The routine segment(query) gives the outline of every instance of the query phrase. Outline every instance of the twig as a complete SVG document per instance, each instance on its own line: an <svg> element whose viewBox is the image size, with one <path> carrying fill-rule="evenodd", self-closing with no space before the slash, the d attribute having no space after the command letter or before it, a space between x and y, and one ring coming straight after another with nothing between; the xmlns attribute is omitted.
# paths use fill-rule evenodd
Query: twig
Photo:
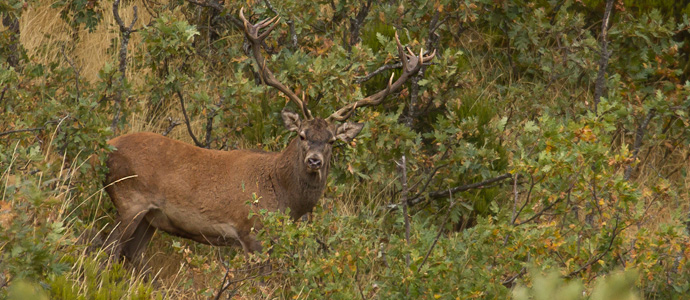
<svg viewBox="0 0 690 300"><path fill-rule="evenodd" d="M186 111L183 97L180 91L176 89L176 93L178 96L180 101L181 107L182 112L185 119L186 126L188 130L189 135L190 135L194 142L198 147L206 148L207 145L200 143L194 134L191 127L189 118Z"/></svg>
<svg viewBox="0 0 690 300"><path fill-rule="evenodd" d="M526 270L527 271L525 267L523 267L520 272L502 282L502 285L508 288L512 288L512 285L515 280L526 274Z"/></svg>
<svg viewBox="0 0 690 300"><path fill-rule="evenodd" d="M205 2L194 0L187 0L187 2L200 6L204 7L211 8L217 11L223 11L224 7L215 1L211 0L203 1Z"/></svg>
<svg viewBox="0 0 690 300"><path fill-rule="evenodd" d="M525 207L526 207L530 200L532 191L535 185L534 178L532 174L530 174L530 187L528 190L525 201L515 215L513 220L511 220L511 224L515 226L515 222Z"/></svg>
<svg viewBox="0 0 690 300"><path fill-rule="evenodd" d="M276 15L280 15L279 14L276 9L275 9L270 1L271 0L264 0L264 2L269 9L270 10Z"/></svg>
<svg viewBox="0 0 690 300"><path fill-rule="evenodd" d="M251 267L243 269L235 269L235 271L250 272L250 271L259 270L259 274L248 276L241 278L232 280L228 280L229 278L229 274L232 269L226 267L226 272L222 281L218 292L214 298L216 300L220 299L220 297L228 288L234 284L253 279L262 276L271 274L273 271L264 272L260 271L266 267L261 264L263 263L259 263L256 267Z"/></svg>
<svg viewBox="0 0 690 300"><path fill-rule="evenodd" d="M6 85L3 89L1 94L0 95L0 108L3 107L1 106L5 96L5 94L8 88L8 85Z"/></svg>
<svg viewBox="0 0 690 300"><path fill-rule="evenodd" d="M547 211L550 210L550 209L561 201L563 200L563 198L559 198L553 202L531 217L526 220L519 223L515 224L515 226L519 226L525 224L534 220L542 215Z"/></svg>
<svg viewBox="0 0 690 300"><path fill-rule="evenodd" d="M565 2L565 0L560 0L554 7L551 12L550 15L550 25L554 25L556 21L556 17L561 7Z"/></svg>
<svg viewBox="0 0 690 300"><path fill-rule="evenodd" d="M218 102L214 105L217 107L212 109L207 118L205 143L207 149L208 148L209 148L211 143L213 127L213 121L218 112L222 107L224 101L224 97L221 97Z"/></svg>
<svg viewBox="0 0 690 300"><path fill-rule="evenodd" d="M450 204L445 218L440 227L436 237L435 238L425 256L423 260L419 266L417 270L417 273L419 273L421 269L427 260L438 241L447 223L450 218L451 213L455 203L452 196L452 193L449 192Z"/></svg>
<svg viewBox="0 0 690 300"><path fill-rule="evenodd" d="M372 0L367 0L367 2L363 5L354 18L350 18L350 40L346 43L345 47L348 52L350 52L353 46L357 44L360 40L360 30L370 10L372 4Z"/></svg>
<svg viewBox="0 0 690 300"><path fill-rule="evenodd" d="M425 192L428 187L430 183L441 168L448 166L448 164L438 164L432 171L421 189L411 198L415 198L418 197ZM441 154L440 160L442 160L446 158L448 153L451 148L446 145L446 149L442 155ZM415 189L417 185L421 182L421 178L417 183L415 183L411 189Z"/></svg>
<svg viewBox="0 0 690 300"><path fill-rule="evenodd" d="M647 115L645 119L638 127L636 131L634 144L633 147L632 159L633 163L636 160L642 144L642 140L645 134L647 128L651 120L656 114L656 109L651 109ZM624 180L629 180L631 176L632 172L632 165L627 165L625 171L624 176Z"/></svg>
<svg viewBox="0 0 690 300"><path fill-rule="evenodd" d="M111 131L115 134L121 113L122 103L123 84L126 78L125 74L126 72L127 48L131 33L136 32L133 27L138 18L138 11L137 6L133 6L133 19L130 25L126 27L119 14L119 8L120 0L115 0L113 3L113 14L116 21L119 26L120 32L122 39L119 52L119 71L120 73L119 86L115 96L115 102L116 110L111 125Z"/></svg>
<svg viewBox="0 0 690 300"><path fill-rule="evenodd" d="M19 129L15 130L11 130L3 132L0 132L0 137L16 133L27 132L36 131L40 131L45 129L45 127L36 127L38 128Z"/></svg>
<svg viewBox="0 0 690 300"><path fill-rule="evenodd" d="M598 115L598 105L606 87L606 80L605 76L608 64L608 61L611 54L608 49L608 42L607 37L609 21L610 16L613 6L614 0L606 0L606 6L602 22L601 35L601 39L600 43L601 51L599 63L599 68L596 79L595 83L594 104L594 111L595 115Z"/></svg>
<svg viewBox="0 0 690 300"><path fill-rule="evenodd" d="M291 45L290 45L293 50L297 48L298 44L298 40L295 28L295 24L293 20L288 20L286 23L288 24L290 31L290 35Z"/></svg>
<svg viewBox="0 0 690 300"><path fill-rule="evenodd" d="M514 223L516 219L518 202L518 197L519 195L517 185L519 174L516 174L513 178L513 186L514 202L511 219L511 224L515 224Z"/></svg>
<svg viewBox="0 0 690 300"><path fill-rule="evenodd" d="M408 205L407 196L408 192L407 180L406 159L405 155L402 155L401 160L398 164L402 174L401 180L402 186L402 198L401 200L403 204L403 212L405 231L406 244L409 246L410 242L410 223L408 211ZM410 257L409 252L406 256L406 265L409 269L410 263Z"/></svg>
<svg viewBox="0 0 690 300"><path fill-rule="evenodd" d="M359 278L359 272L360 268L356 265L356 261L355 264L356 271L355 276L355 281L359 292L362 300L364 300L366 299L362 288L358 278Z"/></svg>
<svg viewBox="0 0 690 300"><path fill-rule="evenodd" d="M21 53L18 49L19 49L21 33L20 30L19 18L15 15L8 13L4 13L2 19L2 23L5 28L5 30L9 32L9 42L7 46L9 51L8 52L7 61L10 66L16 69L20 67L19 64L19 57Z"/></svg>
<svg viewBox="0 0 690 300"><path fill-rule="evenodd" d="M407 110L406 123L408 127L412 128L415 119L421 115L418 111L418 107L420 87L418 82L423 79L428 65L423 65L417 73L416 75L411 78L409 92L409 103ZM429 24L429 35L426 46L429 49L436 48L435 45L438 41L439 36L434 31L438 28L436 25L439 20L439 10L435 10L434 15ZM429 101L430 104L433 101Z"/></svg>
<svg viewBox="0 0 690 300"><path fill-rule="evenodd" d="M185 0L189 3L204 7L214 9L217 13L221 13L226 9L222 5L217 2L213 0L200 1L196 0ZM243 22L238 19L231 14L225 14L224 17L227 21L228 20L239 29L243 29Z"/></svg>
<svg viewBox="0 0 690 300"><path fill-rule="evenodd" d="M479 189L484 188L488 185L510 178L512 178L512 174L508 173L501 175L481 182L459 186L450 189L449 191L454 194L458 192L466 191L472 189ZM427 197L433 199L438 199L443 198L447 195L447 191L435 191L427 194L425 198L424 194L410 199L406 203L411 206L418 204L423 201ZM389 209L396 209L399 204L395 204L393 205L389 205Z"/></svg>
<svg viewBox="0 0 690 300"><path fill-rule="evenodd" d="M79 100L80 90L79 83L80 71L76 66L73 61L73 60L68 57L65 52L65 48L64 46L61 48L61 52L68 63L71 66L75 73L75 79L76 97L77 103Z"/></svg>
<svg viewBox="0 0 690 300"><path fill-rule="evenodd" d="M598 261L605 255L610 252L614 241L617 236L622 230L618 231L619 219L619 214L616 217L616 222L613 229L612 236L606 249L601 253L595 257L592 258L586 263L576 270L571 272L564 277L570 278L576 275L581 272L594 263Z"/></svg>
<svg viewBox="0 0 690 300"><path fill-rule="evenodd" d="M176 126L181 125L181 124L182 123L177 120L173 120L172 117L168 117L169 125L166 130L162 133L163 136L167 136Z"/></svg>
<svg viewBox="0 0 690 300"><path fill-rule="evenodd" d="M220 285L218 292L214 298L214 300L219 300L221 295L229 288L229 285L226 285L227 280L228 281L230 270L230 268L226 268L226 272Z"/></svg>

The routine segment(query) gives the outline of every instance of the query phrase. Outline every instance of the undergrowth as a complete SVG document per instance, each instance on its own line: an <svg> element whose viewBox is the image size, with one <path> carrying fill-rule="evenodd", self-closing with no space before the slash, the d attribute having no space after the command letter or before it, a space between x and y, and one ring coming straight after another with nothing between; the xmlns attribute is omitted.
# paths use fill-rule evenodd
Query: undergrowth
<svg viewBox="0 0 690 300"><path fill-rule="evenodd" d="M280 112L288 103L282 95L258 82L243 46L243 34L232 22L243 3L226 3L221 12L191 1L121 2L120 13L127 24L133 20L133 5L140 7L122 72L119 67L121 38L109 4L78 1L24 2L12 0L0 7L4 25L0 43L0 297L14 299L252 299L507 299L678 299L689 293L688 181L690 85L680 63L689 51L682 37L689 28L687 15L675 20L655 9L642 10L634 2L616 3L607 36L611 53L604 82L599 81L602 7L580 1L548 1L524 3L517 1L430 1L373 3L356 33L350 30L365 3L337 1L324 3L294 1L254 2L245 11L252 21L278 14L286 19L267 40L269 65L279 79L305 98L315 115L326 116L341 106L384 88L390 75L400 76L396 67L364 80L381 66L397 63L396 32L410 49L436 49L436 57L421 75L379 106L359 110L352 118L367 124L356 140L335 145L326 193L308 220L294 222L282 212L260 211L264 224L259 234L266 252L246 254L239 249L207 246L158 232L147 249L143 265L135 266L108 256L101 247L113 227L116 212L103 188L109 138L131 132L154 131L192 144L179 103L184 100L191 131L211 148L225 150L240 148L280 151L294 136L279 127ZM409 219L403 215L403 199L410 200ZM597 85L606 87L600 98L594 95Z"/></svg>

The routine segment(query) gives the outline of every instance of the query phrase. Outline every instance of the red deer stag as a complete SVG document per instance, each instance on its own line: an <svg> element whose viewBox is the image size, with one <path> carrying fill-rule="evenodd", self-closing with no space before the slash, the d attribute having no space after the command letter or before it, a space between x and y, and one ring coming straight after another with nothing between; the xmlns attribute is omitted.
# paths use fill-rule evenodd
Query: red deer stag
<svg viewBox="0 0 690 300"><path fill-rule="evenodd" d="M296 219L311 211L324 192L329 168L332 144L336 139L351 140L361 131L363 124L346 122L339 124L349 118L356 108L380 104L387 95L401 87L408 78L416 73L424 63L432 59L436 53L416 56L410 51L406 54L396 35L397 46L403 69L401 76L394 83L392 75L385 89L340 109L325 119L313 118L305 104L294 92L278 81L266 65L266 61L261 52L262 42L276 25L278 18L267 19L254 25L248 22L240 9L241 20L262 80L268 85L278 89L300 108L305 119L301 121L298 114L283 110L282 117L286 128L299 134L280 153L245 150L222 151L203 149L152 133L134 133L118 137L108 142L117 149L111 153L107 162L109 169L105 187L118 212L118 227L111 235L108 243L114 256L124 255L128 260L138 259L156 229L181 237L212 245L241 245L245 252L260 251L262 247L252 231L262 226L256 217L249 218L250 211L259 209L289 211L292 218Z"/></svg>

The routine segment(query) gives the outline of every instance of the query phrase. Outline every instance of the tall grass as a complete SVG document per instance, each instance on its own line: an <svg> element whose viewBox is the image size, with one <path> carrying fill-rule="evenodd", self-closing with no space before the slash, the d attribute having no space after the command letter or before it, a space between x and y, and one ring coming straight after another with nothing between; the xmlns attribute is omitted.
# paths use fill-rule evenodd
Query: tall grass
<svg viewBox="0 0 690 300"><path fill-rule="evenodd" d="M1 167L0 225L4 228L23 228L32 249L12 238L0 247L1 251L24 248L27 269L35 268L48 275L44 281L26 283L44 288L54 299L151 299L206 299L216 294L228 269L231 280L237 280L224 295L234 294L236 299L279 298L307 299L322 295L351 295L371 298L391 296L401 280L417 279L431 281L441 279L424 277L422 269L400 271L403 256L410 253L418 264L430 248L438 228L420 216L413 216L412 247L408 247L396 234L401 227L399 213L385 210L386 204L398 201L395 189L397 177L393 173L384 183L355 182L344 185L329 185L325 196L310 222L286 225L274 223L274 236L266 236L267 240L278 238L307 245L283 245L283 251L292 255L273 258L273 273L262 281L241 279L249 276L242 270L248 261L266 259L245 256L233 248L210 247L157 232L146 251L145 271L114 260L101 249L102 241L110 232L115 214L100 183L85 177L79 170L84 161L77 157L70 161L50 147L52 138L47 147L39 147L36 153L18 153L19 145L30 143L24 139L11 144L11 164ZM112 16L110 3L101 3L105 18L92 33L81 29L75 35L59 17L59 11L51 6L53 2L39 1L32 4L21 19L21 41L34 61L45 64L57 61L66 65L65 54L73 59L84 78L94 83L105 63L116 64L114 47L118 45L119 34ZM644 196L649 216L638 226L653 232L664 225L681 220L670 218L676 210L688 210L690 179L686 176L688 149L676 145L654 145L646 152L641 153L642 162L636 170L635 182L643 192L656 189L665 183L677 185L678 197L664 198L659 203L651 192ZM483 246L505 245L500 234L512 235L511 229L494 227L490 218L478 228L463 233L447 232L431 254L430 267L448 266L452 269L471 270L488 277L486 282L501 283L495 267L482 274L476 260L496 264L485 257L477 257L475 251ZM467 94L479 91L499 98L493 79L511 72L502 65L479 55L468 55L468 62L473 68L468 80L477 88ZM168 125L164 117L147 120L144 108L131 116L124 132L159 131ZM151 19L140 0L123 3L120 13L127 24L133 17L132 6L139 5L139 24L147 24ZM492 36L475 32L468 34L472 41L463 44L470 51L478 44L491 45ZM134 90L143 89L143 77L136 73L149 71L136 68L130 60L127 77L133 80ZM130 58L140 55L146 50L135 33L129 49ZM556 85L541 93L550 97L542 101L555 103L565 86ZM177 101L173 101L160 115L182 120ZM186 129L179 125L169 136L187 142L191 141ZM342 285L329 285L329 280L347 282L351 291L328 290ZM683 167L670 178L660 180L659 171ZM6 270L0 270L0 283L18 281ZM191 125L197 134L204 131L204 119L195 119ZM625 243L633 242L638 228L632 227L626 234ZM316 239L309 240L281 235L280 228L294 234ZM241 148L254 148L239 136L236 142ZM75 185L85 185L87 193L75 192ZM325 278L310 285L298 280ZM135 105L145 108L146 99L136 99ZM525 101L528 95L513 95L517 101ZM498 260L503 252L492 252ZM437 212L437 218L444 218L443 212ZM209 94L215 92L202 85ZM449 275L442 270L434 274ZM49 242L41 242L50 234Z"/></svg>

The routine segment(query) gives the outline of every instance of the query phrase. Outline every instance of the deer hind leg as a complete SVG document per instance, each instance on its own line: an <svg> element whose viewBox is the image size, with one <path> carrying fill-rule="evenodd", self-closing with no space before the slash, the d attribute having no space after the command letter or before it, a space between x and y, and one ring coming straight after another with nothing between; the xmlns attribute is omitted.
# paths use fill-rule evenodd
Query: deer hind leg
<svg viewBox="0 0 690 300"><path fill-rule="evenodd" d="M138 265L142 263L140 261L142 256L141 254L148 244L156 230L147 220L144 219L139 222L130 239L124 242L122 246L122 251L127 260Z"/></svg>
<svg viewBox="0 0 690 300"><path fill-rule="evenodd" d="M247 255L251 253L260 252L261 252L263 248L260 242L260 241L257 240L255 235L251 233L240 233L237 238L242 247L244 251Z"/></svg>
<svg viewBox="0 0 690 300"><path fill-rule="evenodd" d="M250 253L261 253L263 249L261 242L257 240L255 235L250 233L239 235L238 240L242 246L246 256L248 257ZM261 262L249 262L248 270L252 273L247 276L256 275L266 275L272 273L272 268L270 262L270 256L269 260Z"/></svg>
<svg viewBox="0 0 690 300"><path fill-rule="evenodd" d="M121 211L118 217L118 221L116 227L108 238L106 245L109 249L111 256L119 259L124 253L129 261L130 260L135 257L129 255L135 254L132 251L130 244L141 223L147 223L143 220L148 210L132 210L128 211Z"/></svg>

